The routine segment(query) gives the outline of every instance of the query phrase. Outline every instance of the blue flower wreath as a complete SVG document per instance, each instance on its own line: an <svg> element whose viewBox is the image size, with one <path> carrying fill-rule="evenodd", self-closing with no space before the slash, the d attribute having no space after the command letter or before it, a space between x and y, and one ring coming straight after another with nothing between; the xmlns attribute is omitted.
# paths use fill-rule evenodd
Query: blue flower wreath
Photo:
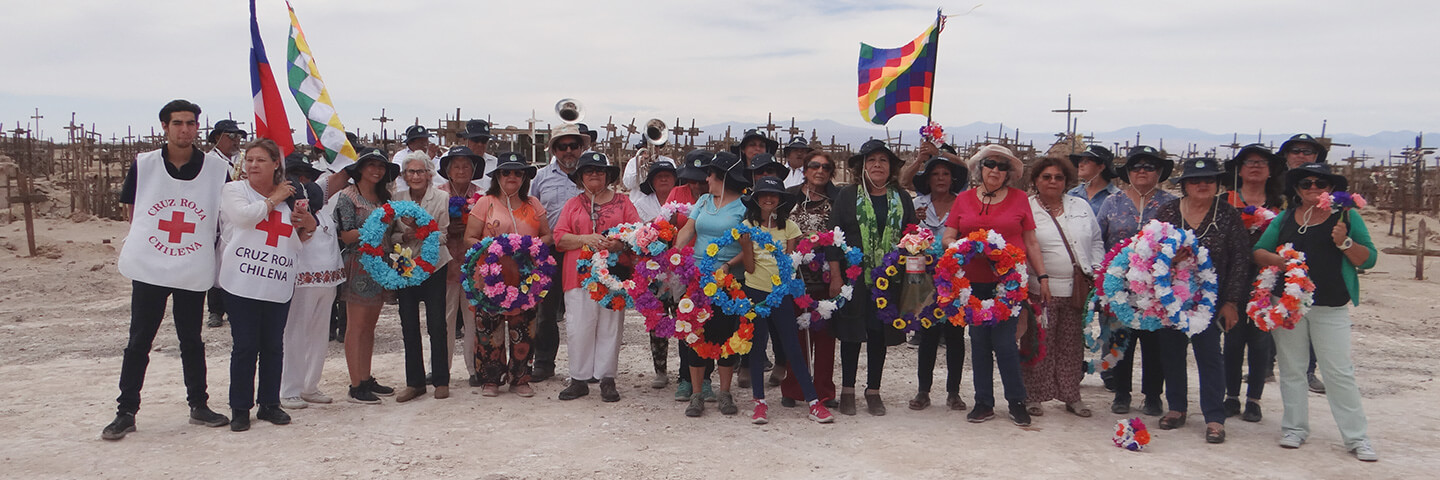
<svg viewBox="0 0 1440 480"><path fill-rule="evenodd" d="M700 252L700 258L697 264L701 276L699 280L700 285L707 287L715 283L716 255L719 250L740 239L742 235L748 234L757 249L765 250L772 255L776 262L778 271L778 282L762 302L756 303L747 298L733 298L722 288L716 288L713 295L710 295L712 305L719 305L724 313L731 315L741 315L752 311L758 316L768 316L775 307L779 306L786 296L796 297L804 293L804 283L796 277L792 256L784 254L784 246L773 238L768 232L756 227L742 225L732 228L729 235L722 235Z"/></svg>
<svg viewBox="0 0 1440 480"><path fill-rule="evenodd" d="M609 288L601 281L592 261L595 252L584 246L580 257L576 263L576 267L581 277L581 287L589 291L594 283L595 288L605 288L606 292L602 297L596 300L600 305L613 310L633 309L635 305L633 297L623 288ZM606 263L607 267L613 267L619 264L620 256L619 252L607 251ZM611 305L617 296L624 300L624 308L615 308Z"/></svg>
<svg viewBox="0 0 1440 480"><path fill-rule="evenodd" d="M441 233L433 218L414 201L390 201L373 211L360 228L359 262L376 283L389 291L420 285L438 268ZM390 254L381 245L386 243L385 234L392 222L403 218L412 218L417 226L416 235L424 238L418 258L403 257L399 259L400 269L390 266L381 256ZM413 265L404 265L413 261Z"/></svg>

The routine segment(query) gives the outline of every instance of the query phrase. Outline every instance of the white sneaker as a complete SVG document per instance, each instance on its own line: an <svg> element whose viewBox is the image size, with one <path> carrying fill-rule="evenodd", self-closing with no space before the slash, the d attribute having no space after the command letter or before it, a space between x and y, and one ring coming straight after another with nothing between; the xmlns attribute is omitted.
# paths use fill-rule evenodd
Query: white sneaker
<svg viewBox="0 0 1440 480"><path fill-rule="evenodd" d="M1297 449L1304 443L1304 439L1295 433L1285 433L1279 441L1279 445L1284 448L1291 449Z"/></svg>
<svg viewBox="0 0 1440 480"><path fill-rule="evenodd" d="M302 409L307 407L309 405L300 397L286 397L281 399L280 405L286 409Z"/></svg>
<svg viewBox="0 0 1440 480"><path fill-rule="evenodd" d="M1350 450L1358 460L1366 462L1375 462L1379 460L1378 455L1373 448L1368 440L1363 440Z"/></svg>
<svg viewBox="0 0 1440 480"><path fill-rule="evenodd" d="M323 393L318 391L313 393L302 393L299 398L308 403L323 404L329 404L333 402L332 398Z"/></svg>

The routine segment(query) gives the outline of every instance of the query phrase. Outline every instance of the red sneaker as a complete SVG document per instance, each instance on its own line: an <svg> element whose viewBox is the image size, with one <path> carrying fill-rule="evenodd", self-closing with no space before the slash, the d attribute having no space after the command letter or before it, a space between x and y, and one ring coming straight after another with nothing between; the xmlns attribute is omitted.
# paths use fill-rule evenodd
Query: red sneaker
<svg viewBox="0 0 1440 480"><path fill-rule="evenodd" d="M754 412L752 416L752 423L757 425L768 424L768 408L767 404L756 401L754 409Z"/></svg>
<svg viewBox="0 0 1440 480"><path fill-rule="evenodd" d="M834 423L834 418L829 410L820 402L816 402L810 406L809 418L819 423L825 424Z"/></svg>

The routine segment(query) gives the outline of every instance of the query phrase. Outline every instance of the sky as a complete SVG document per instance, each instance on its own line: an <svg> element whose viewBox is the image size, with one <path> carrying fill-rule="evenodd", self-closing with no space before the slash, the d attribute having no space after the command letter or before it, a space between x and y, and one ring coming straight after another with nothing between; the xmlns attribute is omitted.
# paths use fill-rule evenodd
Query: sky
<svg viewBox="0 0 1440 480"><path fill-rule="evenodd" d="M376 132L381 109L406 125L418 119L428 125L460 108L463 118L492 118L497 124L524 126L532 111L544 122L559 123L552 106L563 97L584 101L591 125L654 117L704 125L732 121L763 123L768 112L780 119L831 120L861 127L856 98L858 44L892 49L915 39L933 20L937 5L952 15L940 37L933 116L942 125L997 122L1031 131L1063 131L1066 94L1073 95L1081 131L1107 131L1141 124L1167 124L1213 132L1317 132L1325 119L1331 131L1366 135L1391 130L1440 131L1440 66L1434 3L1422 1L1312 1L1038 0L971 3L840 1L586 2L291 0L341 118L349 131ZM8 46L0 79L0 122L8 130L40 110L39 128L49 137L62 138L70 115L104 133L149 132L160 106L176 97L199 103L211 122L229 116L248 122L253 118L248 62L250 45L248 3L242 0L51 1L0 0L0 45ZM283 75L289 19L281 0L257 0L260 29L295 129L302 124ZM915 129L924 122L918 115L892 119L890 128Z"/></svg>

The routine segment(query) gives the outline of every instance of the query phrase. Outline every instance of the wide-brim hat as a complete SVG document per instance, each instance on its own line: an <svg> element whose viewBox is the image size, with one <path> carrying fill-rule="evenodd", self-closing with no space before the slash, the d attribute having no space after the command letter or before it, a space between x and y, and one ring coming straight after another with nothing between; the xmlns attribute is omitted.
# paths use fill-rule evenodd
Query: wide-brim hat
<svg viewBox="0 0 1440 480"><path fill-rule="evenodd" d="M1263 144L1253 143L1243 147L1229 160L1224 163L1225 175L1225 181L1230 185L1238 185L1237 179L1247 157L1258 154L1267 160L1270 177L1281 177L1284 164L1284 160L1282 156L1276 154Z"/></svg>
<svg viewBox="0 0 1440 480"><path fill-rule="evenodd" d="M579 126L575 124L563 124L551 129L551 136L547 145L547 151L553 150L554 144L564 137L575 136L588 139L588 135L580 130Z"/></svg>
<svg viewBox="0 0 1440 480"><path fill-rule="evenodd" d="M476 154L469 148L465 146L453 146L440 158L439 165L439 175L449 181L448 172L449 164L454 159L470 159L474 168L474 172L484 173L486 160L483 156Z"/></svg>
<svg viewBox="0 0 1440 480"><path fill-rule="evenodd" d="M513 171L517 170L525 172L526 177L533 179L537 173L537 168L531 164L523 155L517 152L506 152L498 155L497 165L494 170L485 175L493 178L498 178L498 172L503 171Z"/></svg>
<svg viewBox="0 0 1440 480"><path fill-rule="evenodd" d="M1077 154L1068 155L1068 159L1072 162L1074 166L1078 169L1082 161L1087 160L1092 160L1102 165L1101 176L1103 180L1111 180L1118 177L1118 175L1113 166L1114 154L1108 149L1102 146L1096 145L1090 145L1083 151Z"/></svg>
<svg viewBox="0 0 1440 480"><path fill-rule="evenodd" d="M672 162L664 159L657 159L650 164L644 180L639 186L639 190L643 193L647 195L655 193L652 183L655 176L660 173L668 172L676 176L678 181L678 171Z"/></svg>
<svg viewBox="0 0 1440 480"><path fill-rule="evenodd" d="M753 177L755 172L768 167L777 167L779 171L778 177L783 181L788 175L790 170L787 165L779 162L773 154L767 153L760 153L751 158L747 167L748 173Z"/></svg>
<svg viewBox="0 0 1440 480"><path fill-rule="evenodd" d="M239 128L236 121L228 119L224 119L216 122L207 136L207 142L213 144L221 134L230 133L237 133L244 137L248 136L247 132Z"/></svg>
<svg viewBox="0 0 1440 480"><path fill-rule="evenodd" d="M361 170L365 164L373 162L381 164L386 168L386 172L380 183L385 184L393 181L399 177L400 170L400 166L392 162L378 149L369 149L360 155L353 164L347 165L344 169L351 179L358 182Z"/></svg>
<svg viewBox="0 0 1440 480"><path fill-rule="evenodd" d="M1325 163L1328 155L1328 150L1324 144L1309 134L1301 133L1292 136L1286 141L1281 146L1278 153L1282 158L1291 147L1297 144L1307 143L1313 145L1317 152L1317 163Z"/></svg>
<svg viewBox="0 0 1440 480"><path fill-rule="evenodd" d="M1185 160L1182 165L1182 171L1181 175L1169 180L1173 183L1179 184L1189 179L1204 178L1212 178L1220 176L1224 173L1221 167L1221 162L1215 158L1205 157L1196 157Z"/></svg>
<svg viewBox="0 0 1440 480"><path fill-rule="evenodd" d="M1332 173L1328 164L1315 162L1305 164L1287 171L1284 178L1286 196L1294 196L1298 191L1296 187L1299 181L1306 177L1318 177L1328 180L1332 185L1332 191L1348 191L1348 180L1342 175Z"/></svg>
<svg viewBox="0 0 1440 480"><path fill-rule="evenodd" d="M976 172L980 171L981 162L987 158L1004 160L1010 163L1010 171L1015 173L1016 176L1023 175L1024 169L1024 164L1011 150L1003 146L991 144L983 146L965 162L969 171Z"/></svg>
<svg viewBox="0 0 1440 480"><path fill-rule="evenodd" d="M577 125L580 132L588 136L591 140L592 144L598 141L598 131L590 129L586 124L582 123L578 123Z"/></svg>
<svg viewBox="0 0 1440 480"><path fill-rule="evenodd" d="M897 173L899 168L903 165L903 161L886 145L885 141L877 139L872 139L863 143L859 151L854 155L847 159L847 167L858 170L862 167L865 159L875 152L883 152L890 159L892 174Z"/></svg>
<svg viewBox="0 0 1440 480"><path fill-rule="evenodd" d="M697 149L686 153L683 159L683 163L680 168L677 175L678 182L682 184L688 182L704 182L708 175L710 164L713 160L715 155L708 151Z"/></svg>
<svg viewBox="0 0 1440 480"><path fill-rule="evenodd" d="M584 172L591 169L602 169L606 174L607 179L606 185L614 184L618 179L620 174L620 168L611 164L607 156L602 153L592 151L582 154L575 169L569 176L572 181L578 185L581 184Z"/></svg>
<svg viewBox="0 0 1440 480"><path fill-rule="evenodd" d="M1117 169L1117 173L1128 183L1130 183L1129 171L1131 167L1143 161L1154 163L1158 167L1159 173L1159 181L1163 182L1173 173L1174 161L1167 158L1158 150L1152 147L1144 145L1133 147L1130 151L1123 166Z"/></svg>
<svg viewBox="0 0 1440 480"><path fill-rule="evenodd" d="M406 128L404 140L402 143L407 144L415 140L422 139L427 139L433 136L433 134L429 132L427 128L422 125L413 125L413 126Z"/></svg>
<svg viewBox="0 0 1440 480"><path fill-rule="evenodd" d="M777 194L780 198L780 204L775 211L784 211L793 206L796 196L785 188L783 181L774 177L764 177L757 180L750 192L741 197L741 202L749 208L757 208L756 198L761 194Z"/></svg>
<svg viewBox="0 0 1440 480"><path fill-rule="evenodd" d="M776 153L779 147L778 141L772 139L759 132L759 129L750 129L745 131L740 140L734 145L730 146L730 151L738 156L741 154L741 149L749 140L757 138L763 140L765 144L765 152L772 154Z"/></svg>
<svg viewBox="0 0 1440 480"><path fill-rule="evenodd" d="M715 154L709 165L711 171L719 172L724 179L729 179L742 185L748 186L752 183L748 176L744 163L737 154L726 151L722 151Z"/></svg>
<svg viewBox="0 0 1440 480"><path fill-rule="evenodd" d="M489 121L473 119L466 122L465 129L459 135L460 137L474 141L481 142L488 142L491 138Z"/></svg>
<svg viewBox="0 0 1440 480"><path fill-rule="evenodd" d="M813 151L813 149L805 138L801 137L797 137L793 139L783 147L782 154L787 155L793 151Z"/></svg>
<svg viewBox="0 0 1440 480"><path fill-rule="evenodd" d="M318 178L323 173L318 169L314 168L302 153L294 152L285 158L284 170L286 174L293 174L307 176L313 180Z"/></svg>
<svg viewBox="0 0 1440 480"><path fill-rule="evenodd" d="M930 180L933 170L937 168L949 168L952 178L950 193L958 193L964 190L969 183L968 170L965 166L953 162L943 157L937 156L927 161L923 169L914 176L912 183L917 193L927 195L931 193Z"/></svg>

